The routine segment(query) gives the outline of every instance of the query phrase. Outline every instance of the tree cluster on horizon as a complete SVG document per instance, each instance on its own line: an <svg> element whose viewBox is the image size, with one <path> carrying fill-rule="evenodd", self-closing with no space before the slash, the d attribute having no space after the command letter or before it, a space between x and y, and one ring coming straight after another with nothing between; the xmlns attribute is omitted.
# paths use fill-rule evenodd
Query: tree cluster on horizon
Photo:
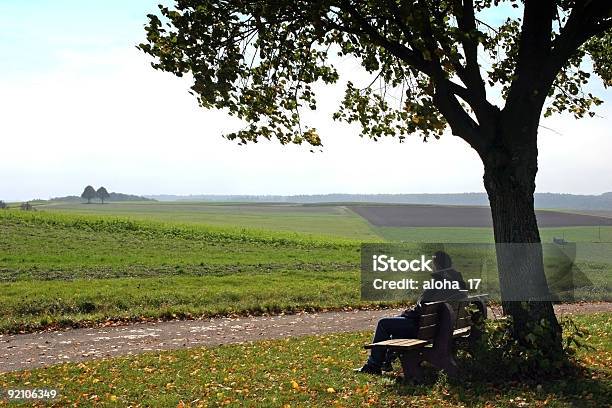
<svg viewBox="0 0 612 408"><path fill-rule="evenodd" d="M96 198L100 199L101 203L104 204L104 201L110 197L110 195L105 187L102 186L96 190L93 186L89 185L85 187L85 188L82 194L81 193L81 198L86 199L88 204L90 204L91 200Z"/></svg>
<svg viewBox="0 0 612 408"><path fill-rule="evenodd" d="M29 202L23 202L22 204L21 202L20 209L23 211L36 211L36 210L33 205Z"/></svg>

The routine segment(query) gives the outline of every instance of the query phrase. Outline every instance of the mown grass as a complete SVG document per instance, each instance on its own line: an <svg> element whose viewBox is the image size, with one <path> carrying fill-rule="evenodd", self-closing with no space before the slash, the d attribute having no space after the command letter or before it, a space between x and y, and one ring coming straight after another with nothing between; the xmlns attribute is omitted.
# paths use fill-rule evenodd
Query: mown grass
<svg viewBox="0 0 612 408"><path fill-rule="evenodd" d="M353 373L352 369L362 364L367 355L361 346L370 340L371 333L352 333L273 340L246 344L142 354L135 356L61 365L43 369L0 374L0 388L32 387L57 388L61 396L51 404L57 406L132 406L175 407L179 406L326 407L388 406L433 407L576 407L608 407L612 396L612 314L577 316L575 320L590 331L589 343L596 351L581 351L578 358L585 371L571 378L543 379L532 382L500 380L504 376L491 367L491 377L471 379L465 372L458 380L439 376L431 382L418 386L397 384L395 376L377 377ZM8 403L0 399L0 405Z"/></svg>
<svg viewBox="0 0 612 408"><path fill-rule="evenodd" d="M155 319L189 318L241 314L270 314L305 310L312 311L350 307L378 306L378 303L362 302L359 297L359 277L357 271L310 271L284 270L270 272L236 273L217 276L176 276L152 278L131 278L60 281L20 281L0 284L0 333L28 332L53 327L91 326L108 320L131 321Z"/></svg>

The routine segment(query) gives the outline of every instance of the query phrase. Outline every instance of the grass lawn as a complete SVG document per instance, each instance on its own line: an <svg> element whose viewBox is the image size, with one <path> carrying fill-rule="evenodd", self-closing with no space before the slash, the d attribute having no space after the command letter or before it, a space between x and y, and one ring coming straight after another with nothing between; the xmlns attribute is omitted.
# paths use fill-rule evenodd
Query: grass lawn
<svg viewBox="0 0 612 408"><path fill-rule="evenodd" d="M334 271L276 270L272 272L239 272L217 276L172 276L153 278L129 278L62 281L19 281L0 284L0 333L39 330L50 326L59 327L85 326L108 320L125 320L162 319L240 314L280 313L284 311L338 309L348 306L359 306L374 305L360 301L359 286L359 275L357 271Z"/></svg>
<svg viewBox="0 0 612 408"><path fill-rule="evenodd" d="M361 346L370 339L371 333L354 333L284 339L246 344L155 353L75 364L66 364L44 369L0 374L0 388L29 387L57 388L61 396L53 403L57 406L151 406L160 407L193 406L346 407L366 406L455 407L540 407L609 406L612 396L612 314L577 316L576 321L591 332L586 341L597 350L579 353L580 363L588 369L583 377L554 380L543 379L534 383L494 382L486 378L477 380L448 380L443 377L421 386L398 385L393 377L375 377L352 373L352 369L362 364L367 355Z"/></svg>

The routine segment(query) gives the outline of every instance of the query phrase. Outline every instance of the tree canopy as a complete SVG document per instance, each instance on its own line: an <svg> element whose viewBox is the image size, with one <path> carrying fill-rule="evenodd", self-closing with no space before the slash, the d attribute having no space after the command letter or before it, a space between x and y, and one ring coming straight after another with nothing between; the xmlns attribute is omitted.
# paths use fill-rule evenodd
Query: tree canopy
<svg viewBox="0 0 612 408"><path fill-rule="evenodd" d="M490 130L503 107L500 102L515 109L519 101L531 117L570 110L577 118L593 114L592 108L602 102L594 95L583 92L582 87L590 78L587 65L608 85L612 84L612 2L605 0L421 0L417 1L387 0L370 1L324 0L311 1L181 0L172 8L160 6L161 16L150 14L146 42L138 47L155 58L154 67L180 76L189 73L193 78L192 90L203 107L223 109L249 123L246 128L226 136L244 142L275 138L284 144L306 142L316 147L322 143L315 129L301 120L301 111L318 107L313 84L338 82L339 73L334 64L338 57L353 56L372 77L372 82L363 86L348 82L343 102L333 117L348 122L359 122L363 135L376 139L382 136L398 136L401 141L410 133L439 137L448 126L480 152L493 142ZM524 8L522 16L508 17L501 25L487 22L491 9L503 7Z"/></svg>
<svg viewBox="0 0 612 408"><path fill-rule="evenodd" d="M88 203L91 203L91 200L95 198L97 194L96 195L96 190L90 185L86 186L86 187L81 195L81 198L86 199Z"/></svg>
<svg viewBox="0 0 612 408"><path fill-rule="evenodd" d="M101 186L96 192L96 196L100 199L102 203L110 197L110 195L106 189L105 187Z"/></svg>

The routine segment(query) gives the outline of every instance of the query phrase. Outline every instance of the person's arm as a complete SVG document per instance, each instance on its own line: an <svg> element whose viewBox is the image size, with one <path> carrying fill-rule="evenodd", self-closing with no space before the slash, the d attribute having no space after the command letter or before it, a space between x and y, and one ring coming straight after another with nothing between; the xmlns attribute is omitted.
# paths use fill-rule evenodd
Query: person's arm
<svg viewBox="0 0 612 408"><path fill-rule="evenodd" d="M414 317L418 317L420 313L421 304L425 302L427 302L427 300L423 300L424 294L423 292L419 297L414 305L404 311L400 316L413 318Z"/></svg>
<svg viewBox="0 0 612 408"><path fill-rule="evenodd" d="M435 302L439 300L439 293L440 291L436 289L428 289L424 291L419 299L418 304L420 305L424 303L426 303Z"/></svg>

